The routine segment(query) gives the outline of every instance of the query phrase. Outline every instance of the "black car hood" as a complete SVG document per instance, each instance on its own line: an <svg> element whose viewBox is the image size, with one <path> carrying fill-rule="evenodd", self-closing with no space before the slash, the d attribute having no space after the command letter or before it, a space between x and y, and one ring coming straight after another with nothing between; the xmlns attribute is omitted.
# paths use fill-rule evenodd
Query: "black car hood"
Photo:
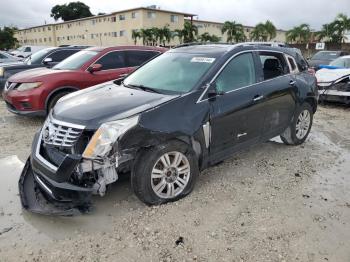
<svg viewBox="0 0 350 262"><path fill-rule="evenodd" d="M63 121L83 125L88 129L96 129L103 123L110 121L126 118L152 108L178 97L173 95L167 95L127 88L127 87L117 85L112 82L108 82L103 84L88 88L68 95L62 98L56 105L52 113L54 118Z"/></svg>

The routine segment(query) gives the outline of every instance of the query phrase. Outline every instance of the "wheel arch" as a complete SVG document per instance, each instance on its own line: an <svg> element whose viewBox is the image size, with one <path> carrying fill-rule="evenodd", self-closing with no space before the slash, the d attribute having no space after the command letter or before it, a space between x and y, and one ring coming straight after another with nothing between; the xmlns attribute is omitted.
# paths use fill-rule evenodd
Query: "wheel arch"
<svg viewBox="0 0 350 262"><path fill-rule="evenodd" d="M72 92L80 90L79 88L72 86L65 86L57 88L50 92L50 93L47 97L45 101L45 110L49 109L48 108L48 106L53 97L62 92L67 92L65 91Z"/></svg>
<svg viewBox="0 0 350 262"><path fill-rule="evenodd" d="M316 112L318 103L317 104L317 99L313 97L308 97L303 101L306 103L310 104L311 108L312 106L313 112L314 113Z"/></svg>

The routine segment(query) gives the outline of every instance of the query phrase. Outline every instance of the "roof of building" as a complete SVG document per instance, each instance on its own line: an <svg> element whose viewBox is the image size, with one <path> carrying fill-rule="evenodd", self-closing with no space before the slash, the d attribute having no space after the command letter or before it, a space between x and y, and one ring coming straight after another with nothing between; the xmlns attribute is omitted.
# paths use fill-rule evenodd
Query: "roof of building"
<svg viewBox="0 0 350 262"><path fill-rule="evenodd" d="M123 13L125 12L129 12L139 10L145 10L162 12L166 13L177 14L185 15L183 16L188 17L198 16L195 14L193 14L176 11L167 10L155 8L145 7L136 7L138 8L134 8L117 11L108 14L98 15L73 20L60 22L56 23L52 23L36 26L20 29L19 30L19 31L31 29L38 28L45 26L56 26L56 25L73 23L75 22L88 20L101 18Z"/></svg>

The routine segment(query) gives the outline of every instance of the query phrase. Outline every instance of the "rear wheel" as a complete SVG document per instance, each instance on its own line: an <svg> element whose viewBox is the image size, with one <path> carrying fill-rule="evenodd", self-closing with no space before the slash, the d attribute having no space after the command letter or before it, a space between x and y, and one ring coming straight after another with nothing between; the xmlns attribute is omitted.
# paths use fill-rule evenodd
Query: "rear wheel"
<svg viewBox="0 0 350 262"><path fill-rule="evenodd" d="M186 196L193 190L196 179L199 172L195 156L191 149L184 143L175 141L171 141L153 148L149 150L142 152L136 160L131 176L132 187L137 197L146 204L153 205L160 204L177 200Z"/></svg>
<svg viewBox="0 0 350 262"><path fill-rule="evenodd" d="M308 136L312 126L313 118L313 111L311 105L307 103L305 103L298 109L296 113L293 121L280 137L283 142L288 145L297 145L301 144L305 141Z"/></svg>
<svg viewBox="0 0 350 262"><path fill-rule="evenodd" d="M61 92L60 92L56 94L52 97L51 97L47 106L47 112L48 114L55 105L60 98L70 93L69 91L63 91Z"/></svg>

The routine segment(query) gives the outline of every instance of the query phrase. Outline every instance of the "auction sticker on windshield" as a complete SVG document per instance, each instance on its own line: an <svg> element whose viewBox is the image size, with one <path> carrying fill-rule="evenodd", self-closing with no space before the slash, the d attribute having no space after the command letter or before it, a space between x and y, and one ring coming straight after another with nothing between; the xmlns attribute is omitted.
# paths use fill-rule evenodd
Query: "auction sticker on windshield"
<svg viewBox="0 0 350 262"><path fill-rule="evenodd" d="M203 57L193 57L191 60L191 62L204 63L213 63L215 60L215 58Z"/></svg>

